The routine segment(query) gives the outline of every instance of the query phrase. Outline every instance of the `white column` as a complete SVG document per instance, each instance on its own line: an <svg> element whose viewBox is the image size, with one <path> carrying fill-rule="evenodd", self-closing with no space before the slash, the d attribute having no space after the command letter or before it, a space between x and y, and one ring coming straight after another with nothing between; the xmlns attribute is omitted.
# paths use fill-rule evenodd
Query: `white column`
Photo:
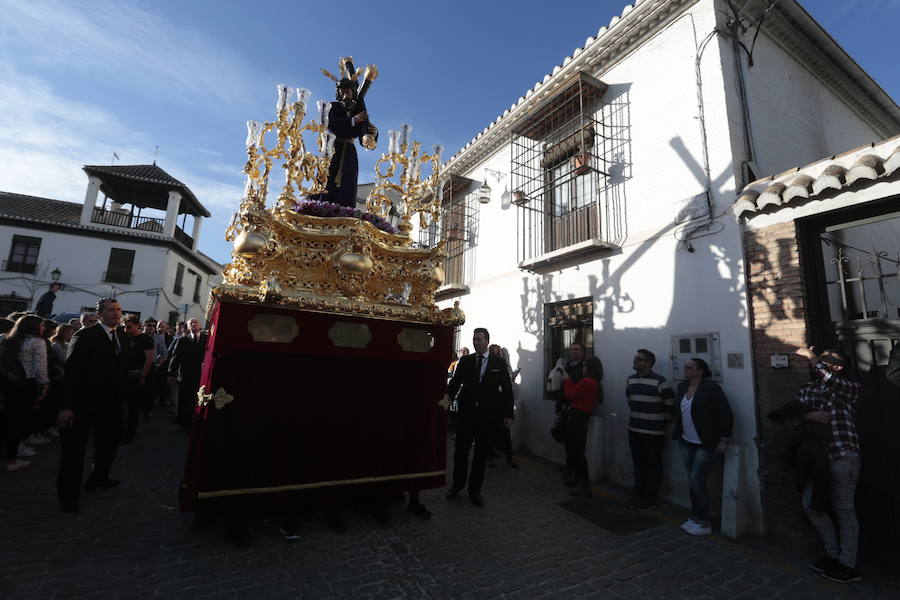
<svg viewBox="0 0 900 600"><path fill-rule="evenodd" d="M101 180L90 175L86 194L85 201L82 210L80 220L80 225L90 225L94 209L98 195L101 183Z"/></svg>
<svg viewBox="0 0 900 600"><path fill-rule="evenodd" d="M180 205L182 197L179 191L168 191L168 201L165 224L163 234L169 238L174 237Z"/></svg>
<svg viewBox="0 0 900 600"><path fill-rule="evenodd" d="M195 214L192 235L193 242L192 245L192 250L196 251L198 246L200 230L201 229L202 219L200 216L196 215Z"/></svg>

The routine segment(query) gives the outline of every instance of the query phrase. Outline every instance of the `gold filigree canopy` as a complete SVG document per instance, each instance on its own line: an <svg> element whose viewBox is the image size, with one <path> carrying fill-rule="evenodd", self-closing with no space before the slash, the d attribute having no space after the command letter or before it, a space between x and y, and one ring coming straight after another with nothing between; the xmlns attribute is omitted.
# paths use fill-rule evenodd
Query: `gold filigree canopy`
<svg viewBox="0 0 900 600"><path fill-rule="evenodd" d="M400 320L457 325L464 323L464 316L457 306L440 311L434 303L434 293L444 280L442 266L445 255L442 243L431 249L414 248L410 237L411 217L418 213L423 226L439 213L440 146L430 154L420 153L420 142L410 140L411 127L404 125L399 132L389 132L389 148L376 163L376 183L366 205L372 215L326 217L300 213L297 201L325 192L331 159L334 153L335 135L328 130L329 102L319 100L316 118L305 120L309 91L279 85L275 121L262 123L248 122L245 195L226 232L226 239L234 243L232 262L225 266L223 283L213 290L213 296L246 302L281 304L307 309ZM272 166L280 161L285 173L285 182L271 208L266 207ZM397 192L401 200L393 212L399 215L399 233L384 222L392 209L388 189ZM378 73L371 64L364 72L369 84ZM341 59L350 74L353 59ZM303 136L315 139L311 144Z"/></svg>

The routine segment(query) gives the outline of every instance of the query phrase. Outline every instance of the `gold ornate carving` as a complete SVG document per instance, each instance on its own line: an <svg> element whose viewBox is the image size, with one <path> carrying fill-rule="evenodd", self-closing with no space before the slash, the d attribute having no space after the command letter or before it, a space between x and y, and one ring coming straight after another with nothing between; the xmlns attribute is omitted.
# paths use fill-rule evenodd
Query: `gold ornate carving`
<svg viewBox="0 0 900 600"><path fill-rule="evenodd" d="M419 214L422 225L439 215L440 146L430 154L420 153L420 143L409 140L410 127L405 124L400 132L390 132L392 141L389 151L377 162L377 181L367 205L374 214L386 219L392 205L386 191L393 190L400 193L401 234L386 233L366 220L349 217L317 217L293 211L298 195L302 198L324 193L336 138L327 130L329 102L320 101L319 117L304 124L309 90L296 89L296 101L290 102L291 88L279 85L276 121L262 123L248 122L245 198L226 231L226 239L234 243L233 261L224 267L222 284L213 289L213 297L380 318L457 325L465 321L458 306L440 311L434 303L434 294L445 278L441 266L445 257L443 243L432 249L414 248L409 236L411 215ZM272 166L276 160L284 161L285 183L273 208L266 205ZM318 154L308 149L303 137L308 133L316 135ZM367 66L365 77L370 83L377 75L377 67ZM348 69L352 58L341 58L341 64ZM430 166L430 173L424 176L425 167Z"/></svg>
<svg viewBox="0 0 900 600"><path fill-rule="evenodd" d="M232 402L235 398L231 395L226 393L224 389L220 387L215 394L205 394L206 390L205 386L201 386L197 393L199 406L206 406L211 401L212 401L216 409L220 410L224 408L224 406Z"/></svg>

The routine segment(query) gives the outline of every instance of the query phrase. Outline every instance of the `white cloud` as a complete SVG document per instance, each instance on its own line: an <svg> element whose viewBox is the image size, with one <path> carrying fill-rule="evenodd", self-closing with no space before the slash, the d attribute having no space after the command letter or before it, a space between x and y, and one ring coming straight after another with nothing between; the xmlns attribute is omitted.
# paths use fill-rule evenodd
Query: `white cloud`
<svg viewBox="0 0 900 600"><path fill-rule="evenodd" d="M106 77L113 81L125 80L132 86L184 100L202 98L211 106L218 104L249 104L248 90L254 89L256 77L247 62L228 48L216 43L201 33L180 26L131 2L51 0L39 2L22 0L3 3L4 20L10 25L2 28L0 47L35 64L50 68L83 72L93 80Z"/></svg>
<svg viewBox="0 0 900 600"><path fill-rule="evenodd" d="M109 164L114 151L121 157L117 164L142 164L148 162L149 134L127 127L113 114L97 106L68 101L42 80L24 75L0 61L0 161L0 190L17 193L77 202L83 201L88 179L82 170L84 164ZM239 167L228 169L221 164L222 180L202 176L176 165L162 165L172 175L187 185L213 216L211 220L219 224L226 223L239 204L243 189L243 176ZM201 243L205 252L220 260L227 259L228 253L219 233L207 226L204 230Z"/></svg>
<svg viewBox="0 0 900 600"><path fill-rule="evenodd" d="M83 198L87 179L80 168L85 164L107 164L116 151L123 161L143 154L138 147L147 139L143 133L129 129L112 114L96 106L68 101L58 95L44 81L22 75L8 65L0 63L0 136L0 190L76 201Z"/></svg>

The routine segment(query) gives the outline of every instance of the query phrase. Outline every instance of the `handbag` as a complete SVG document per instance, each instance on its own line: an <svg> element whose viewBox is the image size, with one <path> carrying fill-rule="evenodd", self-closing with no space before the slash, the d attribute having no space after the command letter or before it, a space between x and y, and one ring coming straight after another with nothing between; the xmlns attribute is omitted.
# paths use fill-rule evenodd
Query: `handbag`
<svg viewBox="0 0 900 600"><path fill-rule="evenodd" d="M551 437L557 442L561 444L566 444L567 433L570 411L571 410L567 407L557 413L555 422L550 431Z"/></svg>

